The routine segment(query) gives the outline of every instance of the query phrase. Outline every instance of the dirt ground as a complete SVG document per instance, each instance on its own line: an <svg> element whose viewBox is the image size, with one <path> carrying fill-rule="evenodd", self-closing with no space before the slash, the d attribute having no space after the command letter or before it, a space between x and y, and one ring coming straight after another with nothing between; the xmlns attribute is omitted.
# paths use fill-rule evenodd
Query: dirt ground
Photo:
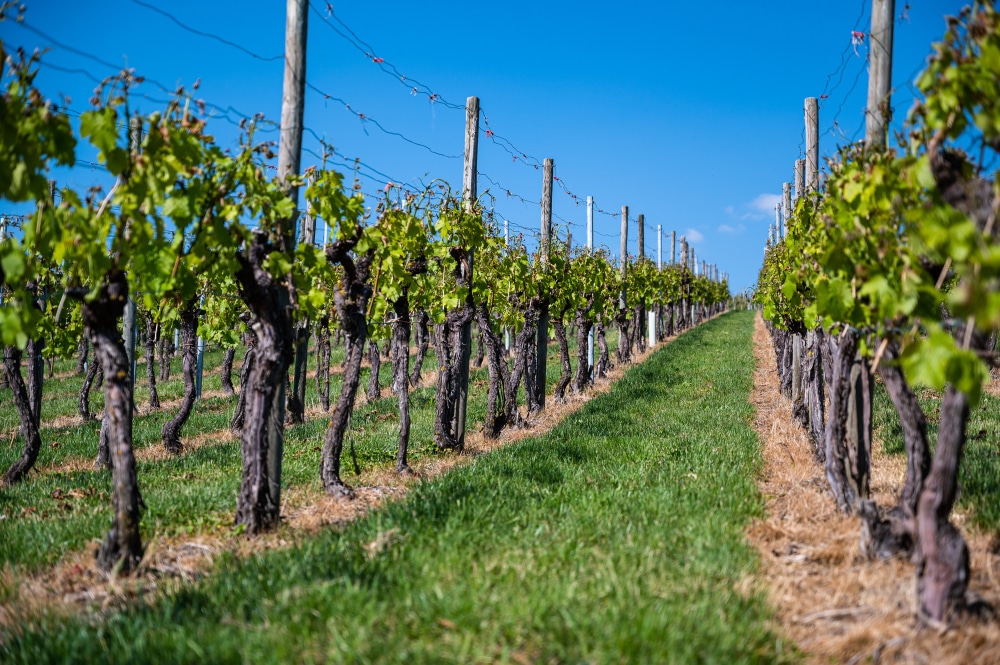
<svg viewBox="0 0 1000 665"><path fill-rule="evenodd" d="M765 465L759 487L767 500L767 517L748 528L748 538L760 550L764 567L756 584L767 591L777 613L775 630L792 638L811 663L1000 664L1000 624L968 618L949 628L927 626L916 618L916 566L904 558L870 563L859 555L860 520L837 513L821 467L815 461L806 433L791 418L791 403L780 395L773 346L759 316L754 331L754 348L757 364L752 402L756 410L754 425L762 440ZM996 540L965 526L963 514L952 515L968 541L971 557L970 595L1000 609L1000 546ZM905 458L883 454L877 441L873 452L871 490L880 505L894 505L905 475Z"/></svg>

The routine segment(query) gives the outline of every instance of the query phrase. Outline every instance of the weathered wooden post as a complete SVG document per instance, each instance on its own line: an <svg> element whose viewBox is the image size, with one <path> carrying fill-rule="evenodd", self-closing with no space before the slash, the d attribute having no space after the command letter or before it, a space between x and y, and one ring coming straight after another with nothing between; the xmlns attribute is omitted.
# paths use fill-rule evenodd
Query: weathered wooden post
<svg viewBox="0 0 1000 665"><path fill-rule="evenodd" d="M869 79L866 114L866 136L865 141L867 145L885 147L887 140L890 105L892 57L894 32L893 28L895 0L873 0L871 19Z"/></svg>
<svg viewBox="0 0 1000 665"><path fill-rule="evenodd" d="M586 200L587 212L587 226L586 235L588 252L592 252L594 247L594 200L592 196L587 196ZM588 365L591 369L591 377L593 380L594 354L594 328L592 326L588 336Z"/></svg>
<svg viewBox="0 0 1000 665"><path fill-rule="evenodd" d="M543 271L547 269L551 237L552 199L552 188L554 172L554 161L550 158L545 158L543 162L543 188L541 204L541 246L540 259ZM545 403L549 315L549 303L546 301L542 303L538 324L536 351L535 386L538 393L538 402L540 407L544 409Z"/></svg>
<svg viewBox="0 0 1000 665"><path fill-rule="evenodd" d="M478 167L478 147L480 104L478 96L467 97L463 179L463 199L467 210L472 210L478 197L477 185ZM461 333L461 354L459 359L458 388L453 424L458 450L464 450L469 380L469 370L471 355L471 320L463 326ZM470 248L468 256L468 269L469 301L470 305L474 273L474 248Z"/></svg>
<svg viewBox="0 0 1000 665"><path fill-rule="evenodd" d="M814 97L805 98L806 149L805 178L806 191L812 193L817 192L819 187L819 123L818 100Z"/></svg>

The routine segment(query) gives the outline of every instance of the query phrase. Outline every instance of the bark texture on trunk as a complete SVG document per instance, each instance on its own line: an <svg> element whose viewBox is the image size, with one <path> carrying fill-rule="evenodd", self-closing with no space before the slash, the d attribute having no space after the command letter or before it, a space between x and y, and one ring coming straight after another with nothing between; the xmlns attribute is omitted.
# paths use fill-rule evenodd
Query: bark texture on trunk
<svg viewBox="0 0 1000 665"><path fill-rule="evenodd" d="M287 419L290 424L302 424L305 420L305 397L307 378L307 370L309 335L309 322L307 318L296 323L293 329L293 348L294 352L292 388L288 393L287 400Z"/></svg>
<svg viewBox="0 0 1000 665"><path fill-rule="evenodd" d="M323 411L329 413L330 405L330 365L331 345L329 323L329 316L323 315L317 325L317 364L316 377L317 391L320 397Z"/></svg>
<svg viewBox="0 0 1000 665"><path fill-rule="evenodd" d="M826 401L823 363L824 335L822 328L817 328L807 334L804 361L803 378L808 409L809 430L809 437L814 447L816 459L820 464L825 466L826 458L825 436L826 420Z"/></svg>
<svg viewBox="0 0 1000 665"><path fill-rule="evenodd" d="M435 442L440 450L459 450L459 444L454 427L455 409L459 388L459 364L461 357L461 346L462 328L471 321L474 312L472 307L464 306L449 311L444 323L435 325L436 355L439 367L436 389L435 412Z"/></svg>
<svg viewBox="0 0 1000 665"><path fill-rule="evenodd" d="M420 383L421 379L422 366L425 358L429 343L429 316L425 310L421 309L416 313L415 320L415 340L417 348L417 352L414 361L414 365L410 377L410 386L415 387Z"/></svg>
<svg viewBox="0 0 1000 665"><path fill-rule="evenodd" d="M507 424L514 426L522 426L526 424L525 420L521 418L517 408L517 398L519 385L523 379L526 383L526 396L531 394L527 388L527 384L531 377L531 370L532 366L531 357L534 352L537 336L537 321L538 313L536 309L529 306L524 313L524 326L516 336L513 346L514 350L514 361L504 393L504 418Z"/></svg>
<svg viewBox="0 0 1000 665"><path fill-rule="evenodd" d="M41 440L37 416L32 410L29 394L21 373L21 365L22 351L15 346L9 346L4 349L4 368L8 385L13 393L13 399L20 421L20 430L24 440L24 447L20 458L11 465L5 475L5 481L8 487L21 481L34 465L41 447Z"/></svg>
<svg viewBox="0 0 1000 665"><path fill-rule="evenodd" d="M826 434L826 476L839 511L850 513L854 512L860 499L856 480L852 483L851 474L852 466L848 450L847 425L851 371L858 342L858 335L852 331L846 330L839 334L836 356L833 360L832 388L830 397L831 407Z"/></svg>
<svg viewBox="0 0 1000 665"><path fill-rule="evenodd" d="M90 392L98 375L102 371L100 364L94 359L89 365L79 392L78 401L78 410L84 422L89 422L96 419L95 415L90 411L89 402ZM84 333L89 335L89 330Z"/></svg>
<svg viewBox="0 0 1000 665"><path fill-rule="evenodd" d="M622 365L626 365L632 361L632 355L629 311L624 308L619 308L616 313L616 320L619 330L619 343L616 350L618 362Z"/></svg>
<svg viewBox="0 0 1000 665"><path fill-rule="evenodd" d="M371 370L369 374L369 378L366 391L366 399L370 404L381 398L381 388L379 375L381 366L381 360L380 349L377 343L374 339L368 339L368 356Z"/></svg>
<svg viewBox="0 0 1000 665"><path fill-rule="evenodd" d="M632 328L632 343L638 353L645 353L647 343L646 328L646 310L645 303L641 302L634 308Z"/></svg>
<svg viewBox="0 0 1000 665"><path fill-rule="evenodd" d="M591 372L593 368L589 366L588 349L589 336L594 324L588 317L594 299L590 295L587 308L578 308L575 314L577 350L577 369L573 384L573 393L578 394L583 393L591 382Z"/></svg>
<svg viewBox="0 0 1000 665"><path fill-rule="evenodd" d="M104 379L106 441L112 469L112 527L97 552L97 566L104 571L118 570L122 573L129 573L137 567L143 555L140 533L140 511L142 503L138 485L132 443L132 389L128 356L118 328L130 292L124 272L112 270L108 272L95 299L82 305L83 322L89 332L95 360L102 366Z"/></svg>
<svg viewBox="0 0 1000 665"><path fill-rule="evenodd" d="M145 317L147 331L145 343L145 355L147 375L147 379L149 390L149 409L156 410L160 408L160 403L156 383L155 351L161 327L158 323L156 323L151 315L147 314Z"/></svg>
<svg viewBox="0 0 1000 665"><path fill-rule="evenodd" d="M809 412L803 378L804 354L805 341L800 333L792 334L791 345L791 394L793 419L808 431L809 423Z"/></svg>
<svg viewBox="0 0 1000 665"><path fill-rule="evenodd" d="M919 498L930 467L930 454L926 418L917 398L898 365L899 347L895 341L889 341L878 369L879 375L894 406L900 419L907 456L907 467L904 486L899 499L899 507L903 509L908 519L912 519L916 516Z"/></svg>
<svg viewBox="0 0 1000 665"><path fill-rule="evenodd" d="M160 351L159 374L159 379L161 382L169 380L170 376L170 360L174 353L174 349L172 337L168 333L165 337L162 329L160 332Z"/></svg>
<svg viewBox="0 0 1000 665"><path fill-rule="evenodd" d="M190 416L196 397L197 346L198 298L193 298L185 303L179 312L182 355L182 369L185 391L178 411L173 418L164 423L161 430L162 441L167 453L180 454L183 449L179 432Z"/></svg>
<svg viewBox="0 0 1000 665"><path fill-rule="evenodd" d="M858 502L869 499L870 489L870 478L873 386L869 362L856 351L851 366L847 424L847 450L850 463L849 480L856 492Z"/></svg>
<svg viewBox="0 0 1000 665"><path fill-rule="evenodd" d="M407 474L411 472L407 459L407 455L411 424L409 404L409 347L411 332L408 291L404 286L401 296L392 303L395 319L392 326L391 350L392 354L392 389L396 392L399 415L399 437L397 450L396 473Z"/></svg>
<svg viewBox="0 0 1000 665"><path fill-rule="evenodd" d="M345 335L347 351L345 359L341 390L326 435L320 463L320 476L327 494L353 499L356 493L340 478L340 461L344 440L349 424L360 379L360 371L367 332L366 310L373 291L372 286L368 283L371 264L374 258L374 250L369 251L355 262L350 254L355 242L339 240L327 247L327 260L343 267L342 285L335 292L334 299L341 329Z"/></svg>
<svg viewBox="0 0 1000 665"><path fill-rule="evenodd" d="M917 578L918 603L921 614L937 622L945 622L952 611L964 609L969 573L969 552L961 533L948 519L957 494L958 468L964 446L969 409L967 396L950 386L946 391L940 407L941 417L933 462L919 498L917 524L919 555Z"/></svg>
<svg viewBox="0 0 1000 665"><path fill-rule="evenodd" d="M483 364L485 356L484 339L482 330L480 328L477 335L477 343L476 352L473 358L472 364L474 368L481 368Z"/></svg>
<svg viewBox="0 0 1000 665"><path fill-rule="evenodd" d="M611 367L609 352L604 324L599 322L595 326L595 336L599 351L598 358L595 364L594 373L595 380L598 379L606 378L607 372Z"/></svg>
<svg viewBox="0 0 1000 665"><path fill-rule="evenodd" d="M76 373L79 375L85 375L88 369L89 341L84 332L79 341L77 351L77 360Z"/></svg>
<svg viewBox="0 0 1000 665"><path fill-rule="evenodd" d="M237 434L241 434L245 422L246 408L246 398L249 379L255 363L255 344L252 332L248 337L246 349L241 369L240 380L240 390L236 407L230 426L231 431Z"/></svg>
<svg viewBox="0 0 1000 665"><path fill-rule="evenodd" d="M235 387L232 381L232 371L234 363L236 350L233 346L226 349L221 367L221 382L223 394L230 395L235 394Z"/></svg>
<svg viewBox="0 0 1000 665"><path fill-rule="evenodd" d="M263 265L268 257L275 249L265 233L257 232L237 259L240 265L236 275L242 298L252 314L251 323L255 339L254 362L249 374L244 392L245 420L241 431L242 475L234 523L244 526L248 536L273 528L279 523L280 505L274 498L280 494L280 477L275 477L275 461L280 458L284 423L284 400L275 400L286 380L293 351L290 341L292 334L291 317L286 307L288 285L272 276Z"/></svg>
<svg viewBox="0 0 1000 665"><path fill-rule="evenodd" d="M556 316L553 321L553 325L559 349L561 368L561 374L556 383L554 390L554 397L557 402L565 402L565 392L572 378L572 370L569 352L567 334L562 320L562 316Z"/></svg>
<svg viewBox="0 0 1000 665"><path fill-rule="evenodd" d="M476 319L484 346L485 356L488 370L489 382L486 413L484 427L484 436L489 439L496 439L506 424L505 389L510 380L510 375L502 339L492 328L490 321L491 317L487 305L484 303L478 306L476 313Z"/></svg>

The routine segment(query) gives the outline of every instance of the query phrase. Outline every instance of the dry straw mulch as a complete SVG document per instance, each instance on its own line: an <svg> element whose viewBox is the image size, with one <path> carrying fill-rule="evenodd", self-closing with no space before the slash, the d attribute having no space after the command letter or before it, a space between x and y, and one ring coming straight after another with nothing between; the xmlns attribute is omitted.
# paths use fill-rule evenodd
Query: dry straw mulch
<svg viewBox="0 0 1000 665"><path fill-rule="evenodd" d="M569 395L561 404L548 397L545 410L531 418L529 427L504 431L498 439L488 441L480 431L468 433L463 454L440 454L411 465L415 473L401 478L392 468L364 469L360 475L349 478L358 496L353 500L331 497L314 487L291 487L284 491L281 528L253 538L238 537L228 530L185 536L153 536L146 544L146 553L136 574L124 579L97 570L92 549L68 553L56 564L29 576L14 570L8 565L0 569L0 590L7 590L0 606L0 644L4 628L17 630L44 612L98 614L136 602L151 601L166 591L206 576L217 557L224 553L246 556L291 545L326 528L333 528L361 517L388 501L402 499L415 484L434 478L481 455L529 437L544 434L596 396L607 392L627 368L616 368L583 395ZM234 437L226 430L183 438L186 451ZM156 459L167 456L158 448L137 450L137 458ZM72 460L61 467L75 467L93 463L87 460ZM421 385L432 384L437 373L425 373ZM323 417L319 407L307 409L307 417ZM634 364L643 362L652 351L635 356ZM380 548L382 543L372 542L369 547ZM55 464L46 470L62 468Z"/></svg>
<svg viewBox="0 0 1000 665"><path fill-rule="evenodd" d="M965 619L947 630L926 626L916 619L915 564L903 559L869 562L859 555L860 520L837 513L821 467L815 461L806 433L792 421L790 402L780 395L773 348L761 318L757 318L754 334L754 349L757 365L751 400L756 410L754 425L762 440L765 466L760 488L767 500L767 517L750 525L747 538L760 550L763 562L760 580L777 612L775 629L791 637L812 663L859 663L968 664L1000 663L1000 624ZM970 593L1000 609L1000 557L995 540L964 525L963 515L954 515L954 520L963 530L971 552ZM881 506L894 505L905 475L905 460L900 456L886 456L877 443L873 452L871 490Z"/></svg>

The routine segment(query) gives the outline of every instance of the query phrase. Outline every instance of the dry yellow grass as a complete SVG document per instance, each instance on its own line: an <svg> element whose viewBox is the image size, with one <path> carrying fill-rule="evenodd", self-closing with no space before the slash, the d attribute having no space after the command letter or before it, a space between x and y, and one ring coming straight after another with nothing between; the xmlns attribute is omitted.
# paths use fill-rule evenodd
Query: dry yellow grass
<svg viewBox="0 0 1000 665"><path fill-rule="evenodd" d="M777 611L777 630L791 636L812 663L893 663L972 664L1000 663L1000 625L967 620L943 632L916 620L915 567L911 562L899 559L871 563L859 557L860 520L837 513L822 470L815 461L806 433L792 422L790 402L779 394L774 355L764 324L758 316L753 337L757 365L752 402L756 410L754 426L762 438L765 467L760 487L767 500L767 517L748 528L748 537L763 557L762 583ZM1000 557L986 535L964 528L971 554L970 592L1000 608ZM905 459L883 454L877 441L873 454L871 488L880 505L894 505L905 474Z"/></svg>

